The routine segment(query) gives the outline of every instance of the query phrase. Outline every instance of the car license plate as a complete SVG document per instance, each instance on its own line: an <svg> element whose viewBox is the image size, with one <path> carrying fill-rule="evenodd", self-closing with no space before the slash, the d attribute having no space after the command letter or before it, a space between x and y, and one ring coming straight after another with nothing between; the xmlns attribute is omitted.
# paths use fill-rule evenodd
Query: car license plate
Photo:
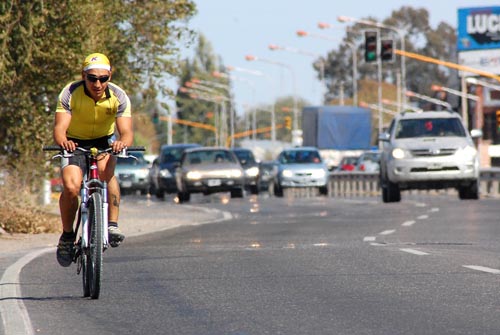
<svg viewBox="0 0 500 335"><path fill-rule="evenodd" d="M219 179L210 179L207 181L207 185L210 187L214 187L222 185L221 184L221 180Z"/></svg>
<svg viewBox="0 0 500 335"><path fill-rule="evenodd" d="M128 188L132 187L132 182L130 181L122 181L121 186L124 188Z"/></svg>

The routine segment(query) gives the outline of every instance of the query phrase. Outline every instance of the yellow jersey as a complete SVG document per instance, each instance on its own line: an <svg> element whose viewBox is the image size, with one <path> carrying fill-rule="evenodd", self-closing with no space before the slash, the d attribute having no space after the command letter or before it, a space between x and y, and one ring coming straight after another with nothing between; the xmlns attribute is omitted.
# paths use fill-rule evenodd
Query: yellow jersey
<svg viewBox="0 0 500 335"><path fill-rule="evenodd" d="M87 140L113 135L115 131L115 119L118 117L131 117L131 106L130 101L126 93L118 86L109 82L102 99L96 102L86 93L84 81L77 81L69 84L62 90L59 96L56 113L67 113L71 114L71 121L67 131L67 136L73 138Z"/></svg>

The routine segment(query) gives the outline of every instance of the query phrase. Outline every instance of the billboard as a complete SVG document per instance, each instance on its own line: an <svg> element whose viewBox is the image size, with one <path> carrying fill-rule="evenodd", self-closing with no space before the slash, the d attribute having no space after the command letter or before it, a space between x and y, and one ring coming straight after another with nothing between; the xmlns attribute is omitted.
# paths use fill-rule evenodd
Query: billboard
<svg viewBox="0 0 500 335"><path fill-rule="evenodd" d="M500 49L493 49L489 50L477 50L462 52L458 52L458 64L470 67L474 69L497 74L500 72ZM477 74L468 72L460 71L459 74L461 76L478 76Z"/></svg>
<svg viewBox="0 0 500 335"><path fill-rule="evenodd" d="M466 8L458 9L458 25L457 48L458 51L464 51L490 49L500 48L500 7L478 7L474 8Z"/></svg>

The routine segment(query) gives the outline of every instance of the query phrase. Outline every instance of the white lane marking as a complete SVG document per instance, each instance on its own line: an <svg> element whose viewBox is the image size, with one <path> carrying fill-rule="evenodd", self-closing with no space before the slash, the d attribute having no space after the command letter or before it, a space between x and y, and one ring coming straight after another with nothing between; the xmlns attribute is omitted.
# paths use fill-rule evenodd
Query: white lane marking
<svg viewBox="0 0 500 335"><path fill-rule="evenodd" d="M431 209L430 212L439 212L440 210L441 209L435 207Z"/></svg>
<svg viewBox="0 0 500 335"><path fill-rule="evenodd" d="M413 220L409 220L411 221L407 221L402 224L402 226L408 227L413 225L414 223L415 225L415 221Z"/></svg>
<svg viewBox="0 0 500 335"><path fill-rule="evenodd" d="M428 219L430 217L427 215L422 215L418 217L417 218L417 219L422 220Z"/></svg>
<svg viewBox="0 0 500 335"><path fill-rule="evenodd" d="M482 266L468 265L463 265L463 267L474 270L479 271L495 274L500 274L500 270L498 269L490 268Z"/></svg>
<svg viewBox="0 0 500 335"><path fill-rule="evenodd" d="M0 281L0 301L3 301L0 305L0 313L2 320L4 330L6 334L20 334L33 335L34 333L30 318L22 299L20 288L19 275L23 267L37 257L48 252L54 252L55 248L47 248L34 251L24 256L6 269Z"/></svg>
<svg viewBox="0 0 500 335"><path fill-rule="evenodd" d="M404 252L406 252L412 254L421 256L426 255L430 255L427 253L419 250L408 248L401 248L400 250Z"/></svg>
<svg viewBox="0 0 500 335"><path fill-rule="evenodd" d="M415 206L418 207L425 207L428 206L424 203L416 203Z"/></svg>
<svg viewBox="0 0 500 335"><path fill-rule="evenodd" d="M375 243L377 242L373 243L373 242L369 244L372 246L387 246L385 244L379 243Z"/></svg>
<svg viewBox="0 0 500 335"><path fill-rule="evenodd" d="M379 235L388 235L392 234L397 230L387 230L380 232Z"/></svg>
<svg viewBox="0 0 500 335"><path fill-rule="evenodd" d="M363 238L364 243L365 242L369 242L377 240L376 239L376 237L374 236L367 236Z"/></svg>

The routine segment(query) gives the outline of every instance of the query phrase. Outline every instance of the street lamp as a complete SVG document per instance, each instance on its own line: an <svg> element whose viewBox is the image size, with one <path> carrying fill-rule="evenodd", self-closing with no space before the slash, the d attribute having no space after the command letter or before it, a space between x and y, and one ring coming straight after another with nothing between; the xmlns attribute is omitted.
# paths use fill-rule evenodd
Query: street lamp
<svg viewBox="0 0 500 335"><path fill-rule="evenodd" d="M357 73L357 52L356 47L353 43L349 42L345 42L347 46L351 49L353 66L353 105L357 106L358 104ZM339 39L334 38L324 35L320 34L310 33L302 30L298 30L296 34L300 37L304 37L308 36L312 37L319 38L326 40L339 42ZM323 29L330 28L330 25L323 23L319 23L318 26Z"/></svg>
<svg viewBox="0 0 500 335"><path fill-rule="evenodd" d="M320 54L313 53L305 50L294 48L293 47L281 46L275 44L271 44L267 47L273 51L277 50L281 50L290 52L304 55L313 57L321 59L320 60L320 71L321 81L323 86L324 92L323 96L327 95L326 94L325 73L325 62Z"/></svg>
<svg viewBox="0 0 500 335"><path fill-rule="evenodd" d="M259 71L238 67L230 66L226 66L226 71L236 71L249 74L254 76L265 77L269 81L270 81L272 85L275 92L277 91L275 83L271 82L271 77ZM275 111L276 99L274 99L272 104L271 115L271 139L273 143L276 141L276 126ZM256 110L254 107L253 120L253 140L257 139L256 138ZM254 98L255 100L255 95Z"/></svg>
<svg viewBox="0 0 500 335"><path fill-rule="evenodd" d="M259 57L252 55L246 55L245 58L248 61L259 61L279 66L286 68L290 71L292 77L293 89L294 115L292 137L292 141L297 144L301 141L301 134L298 128L298 116L297 95L296 80L295 73L292 67L287 64L264 58Z"/></svg>
<svg viewBox="0 0 500 335"><path fill-rule="evenodd" d="M500 85L496 85L492 83L482 80L472 77L468 77L467 79L466 77L466 82L473 85L479 85L495 90L500 91Z"/></svg>
<svg viewBox="0 0 500 335"><path fill-rule="evenodd" d="M397 27L391 26L375 21L359 19L354 18L345 16L338 16L337 19L340 22L352 22L374 27L379 28L391 30L397 33L400 39L401 50L405 53L405 39L406 31ZM402 103L406 105L406 64L404 55L401 59L401 66L402 88Z"/></svg>
<svg viewBox="0 0 500 335"><path fill-rule="evenodd" d="M425 101L430 102L434 104L440 105L448 109L449 110L451 110L451 105L447 102L437 99L431 97L416 93L416 92L406 90L406 96L410 97L414 97Z"/></svg>

